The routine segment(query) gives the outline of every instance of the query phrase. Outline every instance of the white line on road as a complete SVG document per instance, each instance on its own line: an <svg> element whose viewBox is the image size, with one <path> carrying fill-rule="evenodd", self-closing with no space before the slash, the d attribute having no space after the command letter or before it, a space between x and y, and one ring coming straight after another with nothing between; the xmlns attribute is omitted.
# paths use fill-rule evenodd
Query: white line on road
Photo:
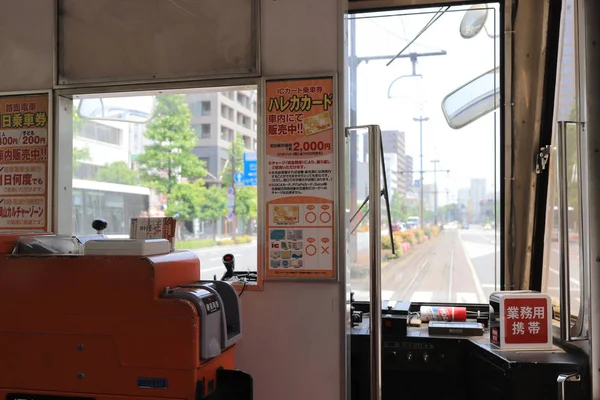
<svg viewBox="0 0 600 400"><path fill-rule="evenodd" d="M469 303L473 304L474 303L478 303L478 298L477 293L471 292L457 292L456 297L456 301L459 303Z"/></svg>
<svg viewBox="0 0 600 400"><path fill-rule="evenodd" d="M548 286L547 291L560 291L560 287L549 287ZM578 292L581 290L578 288L571 288L570 291L573 292Z"/></svg>
<svg viewBox="0 0 600 400"><path fill-rule="evenodd" d="M580 282L574 278L570 278L570 282L578 286L580 285ZM558 275L560 275L559 271L553 268L549 268L550 271Z"/></svg>
<svg viewBox="0 0 600 400"><path fill-rule="evenodd" d="M454 250L451 250L450 265L450 271L449 284L448 295L448 299L450 299L452 298L452 294L453 276L453 264Z"/></svg>
<svg viewBox="0 0 600 400"><path fill-rule="evenodd" d="M474 281L477 292L479 297L479 301L482 303L487 303L481 284L475 269L472 263L463 241L460 234L458 236L459 240L464 252Z"/></svg>
<svg viewBox="0 0 600 400"><path fill-rule="evenodd" d="M352 290L354 293L354 298L359 300L357 301L368 301L370 300L369 291L366 291ZM383 290L381 294L382 302L388 300L390 300L392 296L394 292L395 291Z"/></svg>
<svg viewBox="0 0 600 400"><path fill-rule="evenodd" d="M495 289L496 287L496 285L494 284L481 284L481 287L484 288L488 288Z"/></svg>
<svg viewBox="0 0 600 400"><path fill-rule="evenodd" d="M414 276L403 294L402 298L405 298L406 296L410 291L410 290L417 279L420 275L423 270L428 263L429 259L426 259L425 261ZM432 254L430 253L426 256L428 257Z"/></svg>
<svg viewBox="0 0 600 400"><path fill-rule="evenodd" d="M430 302L433 296L433 292L429 291L417 291L411 296L410 301L413 302Z"/></svg>

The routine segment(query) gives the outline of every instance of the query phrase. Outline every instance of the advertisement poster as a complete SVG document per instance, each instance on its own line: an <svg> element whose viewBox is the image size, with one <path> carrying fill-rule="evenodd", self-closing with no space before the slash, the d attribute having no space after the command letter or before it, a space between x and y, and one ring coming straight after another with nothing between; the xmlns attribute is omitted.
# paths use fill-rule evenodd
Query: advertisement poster
<svg viewBox="0 0 600 400"><path fill-rule="evenodd" d="M334 257L334 165L334 121L336 104L333 91L333 78L266 81L266 181L265 189L267 233L266 278L326 279L335 278Z"/></svg>
<svg viewBox="0 0 600 400"><path fill-rule="evenodd" d="M48 211L48 159L49 155L48 118L49 107L47 95L12 96L0 98L0 231L47 231Z"/></svg>

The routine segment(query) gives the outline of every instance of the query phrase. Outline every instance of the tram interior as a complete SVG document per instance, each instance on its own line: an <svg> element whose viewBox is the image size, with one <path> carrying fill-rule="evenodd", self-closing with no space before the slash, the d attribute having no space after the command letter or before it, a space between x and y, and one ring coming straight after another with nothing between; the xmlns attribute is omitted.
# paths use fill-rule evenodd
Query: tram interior
<svg viewBox="0 0 600 400"><path fill-rule="evenodd" d="M4 254L0 275L12 277L3 283L5 324L32 330L21 310L43 300L48 287L45 275L73 285L77 303L53 296L44 320L58 332L66 326L113 357L105 369L117 376L107 389L80 371L66 379L56 367L57 380L24 376L29 366L11 351L11 343L24 344L1 328L0 333L11 337L0 349L10 362L0 367L0 393L13 400L39 400L151 398L187 398L225 400L271 399L308 382L282 369L314 367L321 376L311 398L329 400L322 386L351 400L434 399L592 399L593 384L590 288L589 221L586 115L580 1L400 2L380 7L378 1L355 0L344 18L343 103L344 118L334 118L339 136L329 144L337 162L336 199L346 207L327 216L341 243L331 250L341 272L329 282L273 282L268 297L263 286L267 269L302 270L302 231L288 229L284 249L269 247L265 202L266 80L250 79L151 86L67 88L56 97L56 125L61 134L56 153L72 155L71 168L57 167L57 185L66 188L55 198L61 216L58 231L82 248L89 242L130 240L130 219L152 217L177 219L176 248L129 259L126 270L123 254L90 253L82 256L87 267L82 273L76 258L53 254ZM112 318L129 327L120 313L138 313L149 333L139 342L123 330L94 324L93 318ZM12 304L9 299L27 278L34 289L28 303ZM105 303L94 298L101 286L118 300ZM86 355L72 362L96 370L96 359ZM174 386L152 375L167 371ZM71 346L70 337L64 343L80 353L88 343ZM32 359L57 349L32 350ZM20 238L17 250L27 248L28 238ZM134 282L130 297L125 282ZM35 371L50 371L49 362ZM147 355L143 346L156 346ZM55 277L46 268L59 269ZM116 349L128 345L122 356Z"/></svg>

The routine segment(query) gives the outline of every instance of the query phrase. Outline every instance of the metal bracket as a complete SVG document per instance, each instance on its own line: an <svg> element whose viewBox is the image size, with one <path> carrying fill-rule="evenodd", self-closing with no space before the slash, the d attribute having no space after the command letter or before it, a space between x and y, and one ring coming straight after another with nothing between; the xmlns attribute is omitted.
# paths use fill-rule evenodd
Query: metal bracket
<svg viewBox="0 0 600 400"><path fill-rule="evenodd" d="M562 400L566 399L565 398L565 383L568 382L579 382L581 381L581 377L580 373L572 373L568 374L561 374L557 377L558 391L558 398Z"/></svg>
<svg viewBox="0 0 600 400"><path fill-rule="evenodd" d="M547 169L546 168L546 167L548 163L550 152L550 147L551 146L547 145L545 146L540 148L540 150L536 158L536 174L540 174Z"/></svg>

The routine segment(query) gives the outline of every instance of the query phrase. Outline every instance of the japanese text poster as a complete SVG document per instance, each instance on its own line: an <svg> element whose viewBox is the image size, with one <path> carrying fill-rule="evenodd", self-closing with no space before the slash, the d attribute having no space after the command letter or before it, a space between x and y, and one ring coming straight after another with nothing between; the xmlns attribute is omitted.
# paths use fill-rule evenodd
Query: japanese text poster
<svg viewBox="0 0 600 400"><path fill-rule="evenodd" d="M13 96L0 98L0 231L47 231L48 211L48 154L49 148L48 125L48 95L36 95L34 96Z"/></svg>
<svg viewBox="0 0 600 400"><path fill-rule="evenodd" d="M334 191L333 187L334 167L334 128L335 106L333 88L333 78L320 78L276 81L266 81L266 180L267 256L266 277L290 277L306 279L326 279L335 277L334 258Z"/></svg>

